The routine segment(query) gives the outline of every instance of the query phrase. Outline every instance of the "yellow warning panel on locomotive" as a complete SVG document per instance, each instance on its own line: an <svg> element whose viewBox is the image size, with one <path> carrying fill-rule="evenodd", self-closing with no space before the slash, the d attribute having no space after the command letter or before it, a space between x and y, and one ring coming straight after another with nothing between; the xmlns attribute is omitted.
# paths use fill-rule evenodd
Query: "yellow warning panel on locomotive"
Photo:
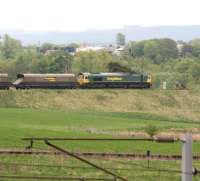
<svg viewBox="0 0 200 181"><path fill-rule="evenodd" d="M121 81L123 79L120 77L107 77L107 80L112 81Z"/></svg>

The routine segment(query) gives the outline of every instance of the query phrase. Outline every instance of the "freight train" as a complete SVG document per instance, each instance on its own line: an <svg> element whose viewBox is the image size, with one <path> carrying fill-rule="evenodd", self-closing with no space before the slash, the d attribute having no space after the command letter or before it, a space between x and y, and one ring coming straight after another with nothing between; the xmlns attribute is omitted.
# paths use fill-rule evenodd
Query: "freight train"
<svg viewBox="0 0 200 181"><path fill-rule="evenodd" d="M93 89L100 88L150 88L152 84L152 82L151 75L144 74L140 74L122 73L118 72L120 73L100 73L96 74L90 73L80 73L76 76L75 74L18 74L16 79L13 83L9 81L9 79L8 74L0 74L0 89L7 89L11 88L22 89L62 89L91 88L95 88Z"/></svg>

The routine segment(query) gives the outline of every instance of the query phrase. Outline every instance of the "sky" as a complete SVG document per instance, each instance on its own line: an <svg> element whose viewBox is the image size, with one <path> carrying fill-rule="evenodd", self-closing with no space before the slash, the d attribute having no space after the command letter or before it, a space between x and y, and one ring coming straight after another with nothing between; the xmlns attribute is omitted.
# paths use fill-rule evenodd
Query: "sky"
<svg viewBox="0 0 200 181"><path fill-rule="evenodd" d="M199 9L200 5L200 0L0 0L0 29L5 29L31 31L66 31L70 32L75 31L82 31L90 29L106 29L119 28L130 25L149 26L172 25L200 25L200 13Z"/></svg>

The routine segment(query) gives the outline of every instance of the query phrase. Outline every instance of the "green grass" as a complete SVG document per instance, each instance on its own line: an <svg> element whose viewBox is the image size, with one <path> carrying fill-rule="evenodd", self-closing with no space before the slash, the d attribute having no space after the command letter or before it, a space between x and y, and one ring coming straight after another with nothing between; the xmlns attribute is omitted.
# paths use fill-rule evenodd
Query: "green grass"
<svg viewBox="0 0 200 181"><path fill-rule="evenodd" d="M20 176L24 175L29 176L54 176L77 177L104 178L113 178L104 173L87 165L73 159L68 158L61 156L54 157L50 156L34 156L34 158L29 156L23 156L15 157L15 161L13 162L13 156L5 157L0 156L1 161L0 163L1 167L0 174L3 173L2 175L16 175ZM139 181L181 181L181 175L180 171L181 165L180 161L157 161L151 160L148 168L147 164L147 160L135 160L97 159L88 159L94 163L107 169L123 177L128 179L130 181L134 180ZM199 168L200 166L200 162L194 161L193 166ZM33 164L37 166L24 166L19 164ZM194 181L199 181L199 175L193 178ZM12 165L12 163L18 163L16 165ZM51 165L51 168L45 165ZM43 165L39 167L38 165Z"/></svg>
<svg viewBox="0 0 200 181"><path fill-rule="evenodd" d="M177 128L181 129L197 127L197 124L189 123L183 123L179 120L171 121L167 119L153 115L138 113L120 113L86 112L70 112L58 111L36 110L31 109L1 108L0 111L0 121L1 125L0 130L0 147L24 147L28 144L20 139L26 137L112 137L121 132L143 132L147 124L153 124L157 126L160 131L172 128ZM81 151L96 151L101 152L105 151L114 152L146 152L146 150L150 150L154 153L180 153L181 148L179 143L169 144L160 144L152 142L101 142L97 143L87 142L76 142L70 141L68 142L60 142L59 144L65 147L66 145L70 150ZM200 152L200 144L196 143L194 145L194 152ZM43 142L35 145L38 148L44 148Z"/></svg>
<svg viewBox="0 0 200 181"><path fill-rule="evenodd" d="M199 127L199 124L188 119L170 119L167 117L151 113L135 112L111 112L81 111L76 112L72 111L41 110L26 108L0 108L0 148L25 148L29 143L21 140L21 138L28 137L102 137L118 137L118 133L125 132L129 133L134 132L143 132L148 124L156 125L159 131L166 131L172 128L179 129L186 129ZM0 175L52 176L84 177L111 178L107 175L94 169L82 168L70 168L73 167L88 167L88 166L73 159L62 156L55 156L51 155L45 156L38 155L26 156L12 155L14 156L0 155ZM139 181L171 181L169 180L178 181L181 179L181 174L172 172L163 172L157 170L180 170L181 165L180 161L150 161L150 169L147 168L147 161L133 160L119 160L108 158L103 159L93 158L87 158L91 161L116 173L121 176L126 177L130 181L134 180ZM164 154L180 154L181 150L181 143L174 143L164 144L153 142L144 141L126 142L119 141L115 142L85 142L64 141L60 142L52 142L62 147L71 151L100 152L117 152L140 153L145 153L149 149L153 155L155 153ZM43 149L50 149L42 142L34 143L34 148ZM193 145L195 155L200 153L200 143L196 142ZM58 167L34 166L24 166L18 164L53 165L58 165ZM194 161L194 167L200 168L199 162ZM192 180L199 181L199 175ZM17 165L12 165L12 163L17 163ZM4 179L8 181L13 179Z"/></svg>
<svg viewBox="0 0 200 181"><path fill-rule="evenodd" d="M76 137L80 138L87 137L118 137L122 135L126 138L128 134L132 139L134 134L143 134L147 125L156 125L159 132L167 132L172 130L181 131L190 131L194 128L200 128L200 91L173 91L151 90L111 90L42 90L0 91L0 148L25 148L30 143L20 140L25 137ZM6 165L9 163L14 163L47 164L65 166L87 166L73 160L62 156L19 156L14 155L12 156L0 155L0 175L40 175L78 176L95 177L103 177L103 173L89 169L73 169L61 167L57 168L49 167L30 167L26 166ZM90 160L104 167L127 168L130 170L111 170L120 175L136 181L179 181L181 177L180 173L173 173L154 171L151 170L165 169L180 170L180 161L150 161L151 169L147 170L147 161L131 160L122 160L125 164L118 163L116 160L107 159L90 159ZM145 153L149 149L153 155L155 153L164 154L180 154L181 150L181 143L172 143L166 144L144 141L124 142L120 141L114 142L99 142L63 141L54 143L71 151L100 152L116 152L139 153ZM200 143L196 142L192 145L194 154L200 154ZM43 149L50 149L42 142L34 143L34 148ZM199 162L194 162L194 166L200 167ZM194 181L200 180L197 176Z"/></svg>

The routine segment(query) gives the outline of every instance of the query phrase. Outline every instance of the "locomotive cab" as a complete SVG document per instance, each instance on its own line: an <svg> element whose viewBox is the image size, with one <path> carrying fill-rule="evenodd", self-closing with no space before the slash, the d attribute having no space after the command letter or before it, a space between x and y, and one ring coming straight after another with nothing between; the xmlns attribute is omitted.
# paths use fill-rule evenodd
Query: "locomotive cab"
<svg viewBox="0 0 200 181"><path fill-rule="evenodd" d="M86 84L89 83L89 74L91 73L80 73L78 76L78 81L81 86Z"/></svg>

